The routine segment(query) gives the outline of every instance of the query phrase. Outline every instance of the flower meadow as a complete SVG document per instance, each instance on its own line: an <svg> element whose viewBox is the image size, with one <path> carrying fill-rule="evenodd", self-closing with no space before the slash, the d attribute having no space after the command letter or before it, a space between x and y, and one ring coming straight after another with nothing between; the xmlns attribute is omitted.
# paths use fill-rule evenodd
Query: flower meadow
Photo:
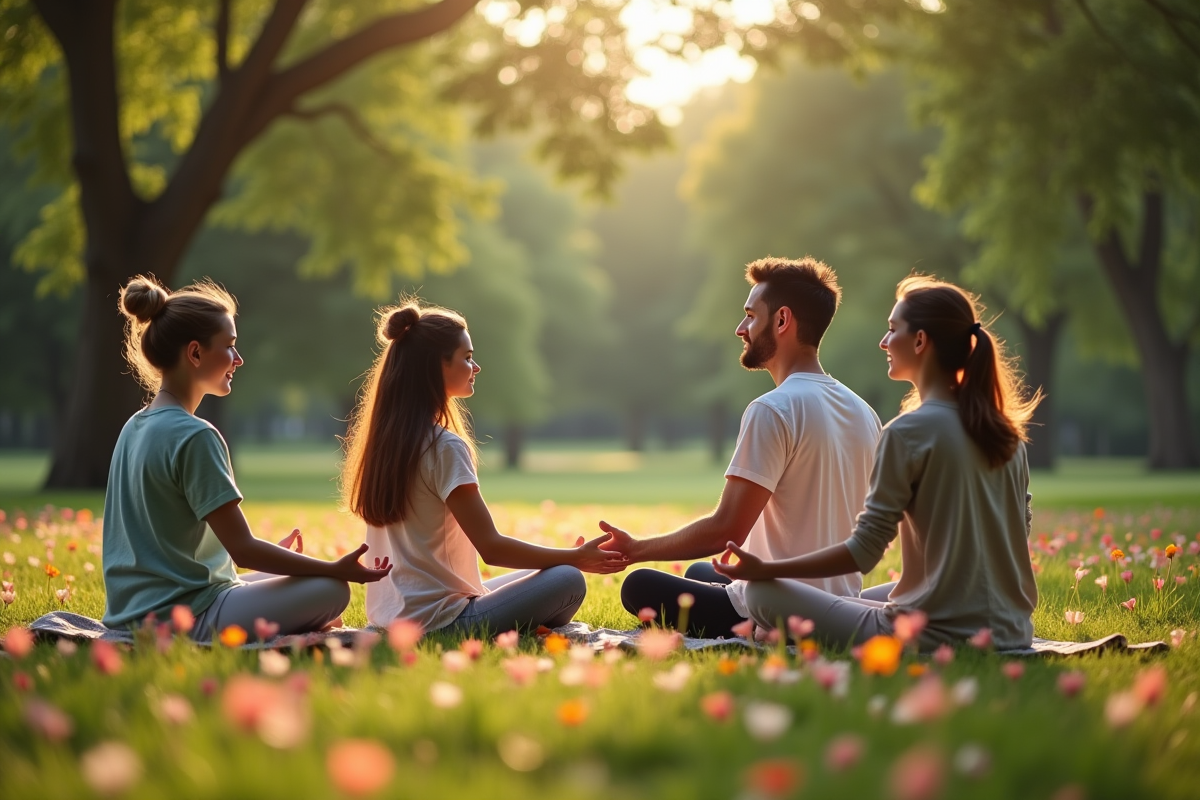
<svg viewBox="0 0 1200 800"><path fill-rule="evenodd" d="M144 628L135 647L34 643L23 625L57 607L99 618L103 610L101 521L91 510L6 508L0 517L0 737L0 797L244 797L732 798L857 797L877 798L1196 798L1200 788L1200 508L1037 512L1030 545L1041 593L1034 626L1039 637L1082 641L1121 631L1132 641L1163 640L1169 652L1023 660L996 654L985 629L961 646L919 656L912 646L924 623L919 614L898 619L894 636L873 638L850 652L828 652L811 639L811 622L792 617L783 632L751 631L762 647L683 652L677 636L650 623L636 651L594 651L552 632L479 631L467 636L428 634L408 622L358 634L352 644L267 651L236 650L248 638L272 634L270 619L254 631L226 630L212 648L196 646L177 634L192 623L185 608ZM558 506L549 503L494 507L502 532L561 547L590 532L601 515L643 535L686 522L693 510L669 506ZM331 558L355 546L362 530L347 518L311 506L247 505L257 535L275 539L298 525L310 552ZM595 626L631 629L640 623L619 606L619 576L589 577L589 596L577 619ZM894 551L866 582L886 582L899 562ZM365 624L360 587L345 618L349 626Z"/></svg>

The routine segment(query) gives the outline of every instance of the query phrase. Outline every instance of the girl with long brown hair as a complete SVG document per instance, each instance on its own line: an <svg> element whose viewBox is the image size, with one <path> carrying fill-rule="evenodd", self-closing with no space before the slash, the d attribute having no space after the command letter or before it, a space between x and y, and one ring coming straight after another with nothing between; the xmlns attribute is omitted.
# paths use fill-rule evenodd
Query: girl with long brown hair
<svg viewBox="0 0 1200 800"><path fill-rule="evenodd" d="M624 556L598 549L607 534L573 549L547 548L500 535L480 493L476 471L476 455L463 401L474 393L475 377L480 371L465 320L455 312L409 300L382 310L376 336L382 348L361 392L346 438L342 488L347 507L368 524L366 541L376 551L390 556L397 567L388 579L367 587L367 619L384 627L400 617L418 623L427 631L449 628L501 631L545 625L552 627L569 622L585 598L586 586L580 570L607 574L625 568ZM479 559L490 565L518 570L483 582Z"/></svg>
<svg viewBox="0 0 1200 800"><path fill-rule="evenodd" d="M323 629L337 623L350 598L349 583L381 580L391 568L369 569L358 563L366 544L333 563L302 555L303 541L297 529L277 545L254 537L239 505L243 497L235 482L226 443L216 428L193 413L205 395L228 396L235 372L244 363L236 348L236 302L226 290L210 281L200 281L172 293L151 276L131 278L121 292L120 308L127 321L125 355L134 376L154 398L123 426L111 461L103 522L103 571L106 591L105 624L111 627L137 626L149 615L170 620L175 606L186 606L194 616L193 638L206 641L214 632L236 624L252 634L270 629L284 635ZM239 576L235 566L257 571ZM255 625L261 617L268 626Z"/></svg>
<svg viewBox="0 0 1200 800"><path fill-rule="evenodd" d="M893 631L892 621L899 613L922 612L928 620L919 640L923 650L969 638L986 627L998 649L1028 648L1032 637L1031 615L1038 598L1027 542L1030 523L1026 427L1041 394L1028 395L1002 345L980 318L977 298L956 286L923 276L911 276L900 283L881 348L887 352L889 378L914 384L900 415L883 428L866 503L848 541L796 558L771 562L755 558L731 542L714 568L728 577L749 580L745 598L755 622L768 628L794 614L814 621L816 635L834 646L847 646ZM871 571L899 532L903 571L885 600L836 597L796 580Z"/></svg>

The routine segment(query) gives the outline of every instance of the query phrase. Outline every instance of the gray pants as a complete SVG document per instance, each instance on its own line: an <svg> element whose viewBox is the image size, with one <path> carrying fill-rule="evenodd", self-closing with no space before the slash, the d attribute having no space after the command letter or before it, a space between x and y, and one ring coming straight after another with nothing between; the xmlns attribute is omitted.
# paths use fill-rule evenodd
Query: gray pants
<svg viewBox="0 0 1200 800"><path fill-rule="evenodd" d="M887 611L887 597L896 584L890 583L864 590L859 597L840 597L795 580L781 579L768 581L751 581L746 585L745 599L752 617L758 625L773 628L793 614L812 621L815 625L813 637L828 647L840 648L859 644L876 635L890 635L892 631L891 619Z"/></svg>
<svg viewBox="0 0 1200 800"><path fill-rule="evenodd" d="M255 620L260 618L279 625L279 636L322 630L338 619L350 602L350 588L346 582L327 577L303 577L281 576L262 573L248 573L238 577L244 584L223 591L208 609L196 618L192 636L197 641L210 641L214 631L218 633L231 625L237 625L246 630L251 640L256 639Z"/></svg>
<svg viewBox="0 0 1200 800"><path fill-rule="evenodd" d="M573 567L561 565L541 570L521 570L484 581L489 593L472 599L462 613L452 623L441 630L469 632L486 631L491 634L500 633L515 629L532 629L542 625L553 628L570 622L581 605L586 594L586 582L581 572Z"/></svg>

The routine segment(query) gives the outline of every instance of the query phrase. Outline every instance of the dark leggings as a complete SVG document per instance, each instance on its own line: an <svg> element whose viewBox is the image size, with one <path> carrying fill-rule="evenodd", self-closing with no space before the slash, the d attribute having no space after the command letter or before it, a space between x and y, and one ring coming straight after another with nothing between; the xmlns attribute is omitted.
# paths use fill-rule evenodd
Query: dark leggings
<svg viewBox="0 0 1200 800"><path fill-rule="evenodd" d="M678 598L681 593L690 593L696 600L687 615L687 635L697 637L734 637L731 627L745 620L735 610L724 587L731 581L716 572L708 562L699 562L689 566L683 577L651 569L639 569L628 575L622 584L621 597L625 609L635 616L644 608L650 608L658 613L657 621L669 627L678 628L680 612Z"/></svg>

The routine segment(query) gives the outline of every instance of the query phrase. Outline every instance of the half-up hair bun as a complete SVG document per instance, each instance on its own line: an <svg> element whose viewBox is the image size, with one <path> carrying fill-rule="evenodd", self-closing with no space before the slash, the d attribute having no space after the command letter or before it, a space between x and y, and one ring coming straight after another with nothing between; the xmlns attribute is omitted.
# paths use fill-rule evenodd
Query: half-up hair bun
<svg viewBox="0 0 1200 800"><path fill-rule="evenodd" d="M123 289L121 293L121 307L125 314L134 318L143 323L147 323L156 317L166 306L169 296L168 290L152 277L146 276L138 276L130 281Z"/></svg>
<svg viewBox="0 0 1200 800"><path fill-rule="evenodd" d="M421 315L417 305L407 305L390 313L386 318L383 327L383 334L386 339L393 342L400 342L415 323L419 321Z"/></svg>

